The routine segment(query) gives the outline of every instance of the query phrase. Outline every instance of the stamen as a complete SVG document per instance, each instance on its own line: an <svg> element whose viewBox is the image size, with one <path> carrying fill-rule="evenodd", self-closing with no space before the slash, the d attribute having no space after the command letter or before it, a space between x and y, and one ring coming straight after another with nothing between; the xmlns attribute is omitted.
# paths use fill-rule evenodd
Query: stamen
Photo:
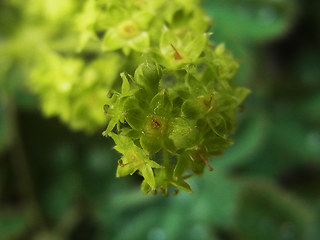
<svg viewBox="0 0 320 240"><path fill-rule="evenodd" d="M125 166L129 164L127 163L128 164L124 164L122 160L119 160L118 162L121 167L125 167Z"/></svg>
<svg viewBox="0 0 320 240"><path fill-rule="evenodd" d="M174 46L173 44L170 44L173 49L175 52L174 58L177 60L179 60L183 59L179 52L177 50Z"/></svg>
<svg viewBox="0 0 320 240"><path fill-rule="evenodd" d="M214 169L208 162L200 153L199 155L200 157L203 161L208 167L210 171L213 171Z"/></svg>
<svg viewBox="0 0 320 240"><path fill-rule="evenodd" d="M157 125L157 127L160 127L161 125L157 120L153 119L152 118L152 122L156 124L154 125Z"/></svg>
<svg viewBox="0 0 320 240"><path fill-rule="evenodd" d="M204 104L207 105L209 107L211 105L213 98L213 94L211 94L209 99L206 101L205 99Z"/></svg>

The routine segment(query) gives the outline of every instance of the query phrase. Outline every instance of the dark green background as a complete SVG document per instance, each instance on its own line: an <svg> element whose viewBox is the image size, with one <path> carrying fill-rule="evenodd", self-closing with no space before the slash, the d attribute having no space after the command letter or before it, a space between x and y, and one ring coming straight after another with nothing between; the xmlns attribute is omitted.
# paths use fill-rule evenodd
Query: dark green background
<svg viewBox="0 0 320 240"><path fill-rule="evenodd" d="M236 84L249 87L253 92L244 103L242 112L237 115L237 131L234 136L235 144L226 151L224 156L212 159L215 172L206 171L204 176L192 178L189 182L194 190L193 194L179 193L176 197L143 196L139 189L141 180L139 176L128 177L119 179L115 178L118 154L113 149L112 140L101 137L102 130L93 135L71 131L57 119L45 119L37 108L37 98L29 93L23 85L24 74L23 59L9 64L10 68L0 78L0 239L62 240L67 239L82 240L115 239L119 240L142 239L154 240L177 239L204 240L208 239L223 240L320 240L320 13L320 0L206 0L203 4L207 12L214 20L212 41L223 42L241 62L240 70L236 78ZM1 37L10 35L19 19L19 11L6 5L6 0L1 0L0 5ZM3 60L0 64L2 68L9 62Z"/></svg>

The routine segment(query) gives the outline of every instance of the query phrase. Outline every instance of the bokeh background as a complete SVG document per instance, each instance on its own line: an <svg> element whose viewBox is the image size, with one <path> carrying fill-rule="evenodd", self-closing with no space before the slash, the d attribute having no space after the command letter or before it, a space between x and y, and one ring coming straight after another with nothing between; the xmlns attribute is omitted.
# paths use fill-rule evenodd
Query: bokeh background
<svg viewBox="0 0 320 240"><path fill-rule="evenodd" d="M37 97L28 90L25 83L31 49L22 46L29 43L7 44L17 40L16 26L25 22L22 13L25 6L15 1L0 0L0 7L0 239L71 240L99 240L110 239L121 240L140 239L157 240L174 239L207 240L320 240L320 0L207 0L202 2L209 16L213 18L212 40L218 43L224 42L226 46L241 63L239 72L235 79L236 84L249 87L253 92L245 102L242 111L237 116L237 132L233 137L236 143L226 151L224 156L212 159L215 172L206 171L204 175L190 180L194 193L188 194L181 192L176 196L165 198L161 196L143 196L139 189L141 179L137 176L117 179L115 173L119 155L112 149L113 142L101 136L103 129L92 135L72 131L56 118L45 118L40 111Z"/></svg>

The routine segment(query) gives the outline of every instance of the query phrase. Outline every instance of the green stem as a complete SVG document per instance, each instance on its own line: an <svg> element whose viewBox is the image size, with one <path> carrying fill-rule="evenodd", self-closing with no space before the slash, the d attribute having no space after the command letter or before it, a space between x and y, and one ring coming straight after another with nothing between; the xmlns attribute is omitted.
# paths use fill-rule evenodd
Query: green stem
<svg viewBox="0 0 320 240"><path fill-rule="evenodd" d="M7 102L7 116L11 124L12 138L13 142L12 161L13 168L16 175L16 179L20 192L26 201L27 205L30 209L30 217L35 223L39 227L43 229L47 229L47 225L44 217L42 213L41 208L38 203L32 181L32 177L31 177L27 159L26 156L22 139L19 133L17 114L15 104L10 98Z"/></svg>
<svg viewBox="0 0 320 240"><path fill-rule="evenodd" d="M169 160L169 155L167 151L165 150L163 150L163 165L167 168L169 169L170 165Z"/></svg>

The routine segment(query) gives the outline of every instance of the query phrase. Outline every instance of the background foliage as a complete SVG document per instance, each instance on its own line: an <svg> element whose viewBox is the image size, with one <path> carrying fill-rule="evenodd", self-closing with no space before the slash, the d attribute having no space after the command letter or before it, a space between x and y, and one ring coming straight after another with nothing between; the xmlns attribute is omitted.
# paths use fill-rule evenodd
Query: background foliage
<svg viewBox="0 0 320 240"><path fill-rule="evenodd" d="M25 19L19 7L21 0L11 1L1 0L0 5L0 214L0 239L147 239L236 239L252 240L259 239L318 239L320 235L320 177L320 93L320 60L319 1L269 0L209 0L202 2L206 10L214 20L213 35L214 42L223 42L242 63L236 81L238 85L245 85L252 89L252 95L246 100L244 112L238 115L238 130L234 138L236 143L221 157L213 158L214 173L206 171L203 177L191 179L190 183L194 191L192 195L184 193L168 198L160 196L143 196L139 189L140 178L136 181L131 178L116 179L114 175L119 155L112 149L113 143L101 136L101 131L91 135L71 131L56 118L45 119L39 111L37 98L23 85L30 58L34 57L32 46L56 28L41 26L41 33L36 40L34 30L21 27ZM73 10L66 6L64 11L56 11L48 5L42 16L49 19L59 13L67 15ZM41 25L39 19L34 19L33 26Z"/></svg>

